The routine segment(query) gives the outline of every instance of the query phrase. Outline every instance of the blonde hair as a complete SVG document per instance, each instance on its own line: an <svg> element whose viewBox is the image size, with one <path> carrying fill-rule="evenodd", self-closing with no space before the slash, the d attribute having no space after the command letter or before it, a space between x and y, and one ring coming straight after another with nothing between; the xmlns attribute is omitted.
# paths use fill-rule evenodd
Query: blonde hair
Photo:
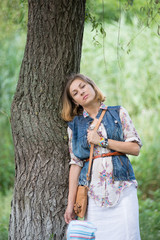
<svg viewBox="0 0 160 240"><path fill-rule="evenodd" d="M85 82L91 85L94 90L96 95L95 98L98 101L103 102L105 101L105 97L96 85L91 79L86 76L82 74L78 73L79 74L72 74L68 79L66 86L64 90L62 102L63 105L61 114L62 118L66 121L72 121L75 116L80 115L81 115L83 111L83 107L79 105L79 106L76 105L73 100L70 93L70 87L73 81L77 79L80 79Z"/></svg>

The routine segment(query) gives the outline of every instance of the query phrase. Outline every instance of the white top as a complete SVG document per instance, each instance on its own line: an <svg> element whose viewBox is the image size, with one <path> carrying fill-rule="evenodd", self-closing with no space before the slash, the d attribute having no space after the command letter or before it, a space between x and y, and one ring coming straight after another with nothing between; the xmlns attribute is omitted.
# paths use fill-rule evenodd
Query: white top
<svg viewBox="0 0 160 240"><path fill-rule="evenodd" d="M133 184L137 187L138 185L136 180L128 181L112 181L113 172L112 157L104 157L102 158L98 158L93 160L92 173L89 191L88 194L95 202L99 206L112 207L117 204L120 197L121 192L126 188ZM124 138L125 142L131 142L133 141L138 143L141 148L142 144L131 119L127 111L122 107L120 109L120 116ZM69 148L71 159L70 164L76 164L83 168L83 161L76 157L72 151L72 131L68 126L69 144ZM95 144L94 149L94 156L110 152L109 148L103 148ZM100 136L106 138L107 134L104 125L101 123L97 131ZM106 107L103 103L100 108L105 109ZM89 116L84 110L84 117Z"/></svg>

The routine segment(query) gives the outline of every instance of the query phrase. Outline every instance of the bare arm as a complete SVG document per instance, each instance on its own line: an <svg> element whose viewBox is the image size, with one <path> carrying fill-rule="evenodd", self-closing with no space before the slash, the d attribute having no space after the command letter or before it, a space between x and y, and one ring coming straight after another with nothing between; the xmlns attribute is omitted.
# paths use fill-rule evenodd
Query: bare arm
<svg viewBox="0 0 160 240"><path fill-rule="evenodd" d="M112 139L108 139L108 144L109 142L108 148L116 151L124 153L124 154L128 154L138 156L139 154L140 148L138 144L139 143L133 142L125 142L113 140ZM87 138L89 143L93 143L97 145L100 141L100 137L97 132L91 131L93 130L88 130L88 133Z"/></svg>
<svg viewBox="0 0 160 240"><path fill-rule="evenodd" d="M81 167L77 165L73 164L73 166L72 164L70 168L69 179L69 189L68 200L68 204L64 215L65 221L67 224L76 217L75 216L73 209L75 201L77 189L79 176L81 171Z"/></svg>
<svg viewBox="0 0 160 240"><path fill-rule="evenodd" d="M139 147L138 143L134 142L123 142L110 139L108 139L109 146L108 144L109 149L110 149L120 152L127 154L138 156L140 151L140 147Z"/></svg>

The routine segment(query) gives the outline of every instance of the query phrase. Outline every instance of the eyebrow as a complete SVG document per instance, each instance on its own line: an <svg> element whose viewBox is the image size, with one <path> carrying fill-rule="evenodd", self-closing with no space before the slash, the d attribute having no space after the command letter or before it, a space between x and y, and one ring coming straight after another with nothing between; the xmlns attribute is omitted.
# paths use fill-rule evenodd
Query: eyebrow
<svg viewBox="0 0 160 240"><path fill-rule="evenodd" d="M80 85L84 82L82 82L77 86L80 87L82 86ZM75 92L77 90L75 89L71 92Z"/></svg>

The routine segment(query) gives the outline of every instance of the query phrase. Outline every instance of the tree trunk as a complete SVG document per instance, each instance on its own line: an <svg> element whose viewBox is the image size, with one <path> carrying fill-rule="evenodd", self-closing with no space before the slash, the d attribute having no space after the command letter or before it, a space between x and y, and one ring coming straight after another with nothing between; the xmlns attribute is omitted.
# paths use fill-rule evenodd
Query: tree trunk
<svg viewBox="0 0 160 240"><path fill-rule="evenodd" d="M10 220L9 235L9 240L47 240L52 239L59 240L64 239L64 235L66 228L63 215L67 204L68 184L68 166L69 156L68 151L66 125L60 116L61 103L61 99L67 75L73 72L79 72L85 13L85 0L28 0L28 30L26 46L16 91L11 108L11 122L12 132L15 150L15 167L16 171L15 178L15 183Z"/></svg>

